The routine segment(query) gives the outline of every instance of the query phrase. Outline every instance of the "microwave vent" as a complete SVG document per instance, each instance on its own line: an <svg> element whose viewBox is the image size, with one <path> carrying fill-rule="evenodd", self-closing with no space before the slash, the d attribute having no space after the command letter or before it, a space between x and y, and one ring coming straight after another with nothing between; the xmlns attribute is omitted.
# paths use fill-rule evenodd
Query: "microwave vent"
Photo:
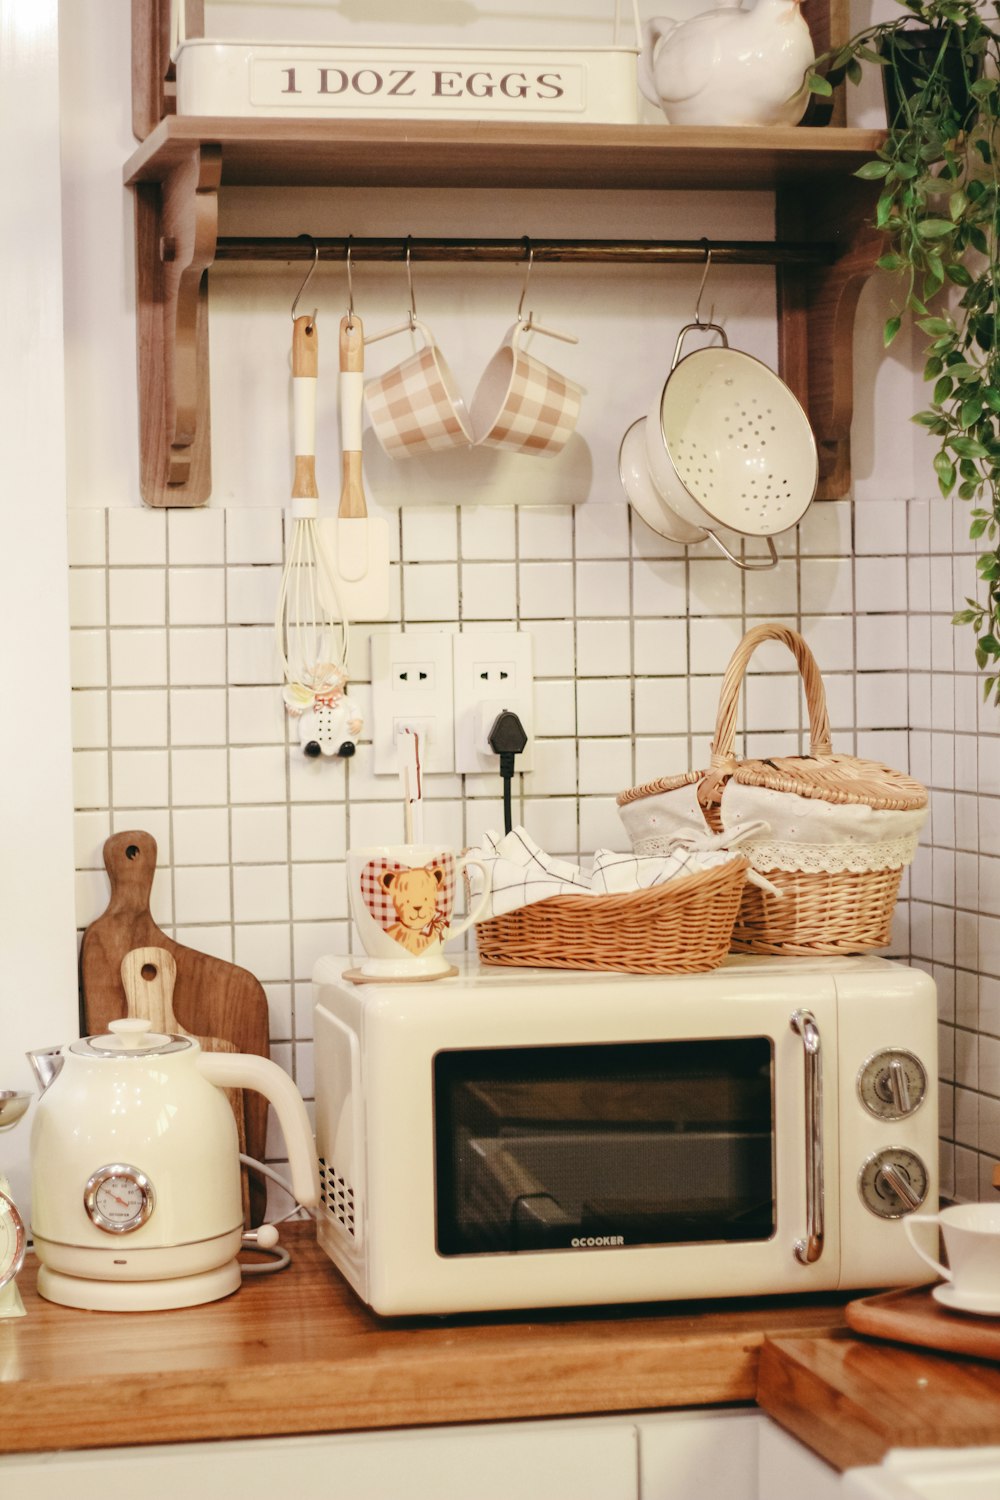
<svg viewBox="0 0 1000 1500"><path fill-rule="evenodd" d="M354 1190L345 1178L338 1173L334 1166L321 1157L319 1161L319 1170L321 1186L321 1201L329 1214L351 1238L355 1238L355 1197Z"/></svg>

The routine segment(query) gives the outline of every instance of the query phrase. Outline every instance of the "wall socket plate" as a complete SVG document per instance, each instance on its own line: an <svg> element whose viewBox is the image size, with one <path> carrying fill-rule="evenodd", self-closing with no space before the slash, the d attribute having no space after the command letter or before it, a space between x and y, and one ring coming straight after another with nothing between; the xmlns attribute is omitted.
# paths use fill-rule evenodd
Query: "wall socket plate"
<svg viewBox="0 0 1000 1500"><path fill-rule="evenodd" d="M444 632L399 632L371 635L372 727L374 774L395 774L398 770L396 733L407 725L419 734L421 770L425 773L448 773L454 771L454 732L452 636Z"/></svg>
<svg viewBox="0 0 1000 1500"><path fill-rule="evenodd" d="M499 773L498 757L488 746L484 737L498 714L505 708L516 712L528 736L527 748L515 760L516 772L530 771L533 766L534 728L533 695L533 642L529 632L473 632L461 632L453 637L454 686L455 770L460 773Z"/></svg>

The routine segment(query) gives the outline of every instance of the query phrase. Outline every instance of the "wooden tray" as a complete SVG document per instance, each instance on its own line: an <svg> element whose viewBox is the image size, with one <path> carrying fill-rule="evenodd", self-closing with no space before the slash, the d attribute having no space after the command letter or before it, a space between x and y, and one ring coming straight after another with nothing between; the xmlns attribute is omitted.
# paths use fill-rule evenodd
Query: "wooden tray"
<svg viewBox="0 0 1000 1500"><path fill-rule="evenodd" d="M1000 1360L1000 1318L947 1311L933 1299L930 1285L884 1293L850 1302L845 1309L847 1324L856 1332L880 1338L994 1360Z"/></svg>

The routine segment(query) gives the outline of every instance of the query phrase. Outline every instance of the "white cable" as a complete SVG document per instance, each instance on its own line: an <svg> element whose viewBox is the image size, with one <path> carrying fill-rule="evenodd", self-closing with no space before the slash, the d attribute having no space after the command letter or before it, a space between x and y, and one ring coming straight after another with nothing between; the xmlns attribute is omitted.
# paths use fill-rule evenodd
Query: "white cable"
<svg viewBox="0 0 1000 1500"><path fill-rule="evenodd" d="M240 1264L243 1276L274 1274L287 1268L291 1261L290 1252L283 1245L263 1246L252 1242L242 1244L242 1250L269 1257L266 1264ZM300 1211L312 1219L316 1216L306 1206L298 1203L293 1189L286 1179L268 1165L241 1152L239 1158L241 1164L273 1181L293 1199L293 1207L278 1220L269 1221L273 1224L282 1223Z"/></svg>
<svg viewBox="0 0 1000 1500"><path fill-rule="evenodd" d="M270 1166L240 1152L239 1159L242 1164L275 1182L291 1197L295 1206L292 1212L301 1211L314 1219L315 1215L312 1210L305 1205L298 1203L292 1185Z"/></svg>

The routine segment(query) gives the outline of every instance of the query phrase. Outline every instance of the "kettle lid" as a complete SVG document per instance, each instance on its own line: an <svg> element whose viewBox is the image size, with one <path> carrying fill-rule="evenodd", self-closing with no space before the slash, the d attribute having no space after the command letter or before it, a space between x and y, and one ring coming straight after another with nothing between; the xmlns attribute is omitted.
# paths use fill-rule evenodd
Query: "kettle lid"
<svg viewBox="0 0 1000 1500"><path fill-rule="evenodd" d="M145 1057L181 1052L192 1048L193 1042L191 1038L152 1031L149 1019L127 1017L111 1021L107 1033L85 1038L71 1044L69 1049L73 1054L119 1059L130 1057Z"/></svg>

